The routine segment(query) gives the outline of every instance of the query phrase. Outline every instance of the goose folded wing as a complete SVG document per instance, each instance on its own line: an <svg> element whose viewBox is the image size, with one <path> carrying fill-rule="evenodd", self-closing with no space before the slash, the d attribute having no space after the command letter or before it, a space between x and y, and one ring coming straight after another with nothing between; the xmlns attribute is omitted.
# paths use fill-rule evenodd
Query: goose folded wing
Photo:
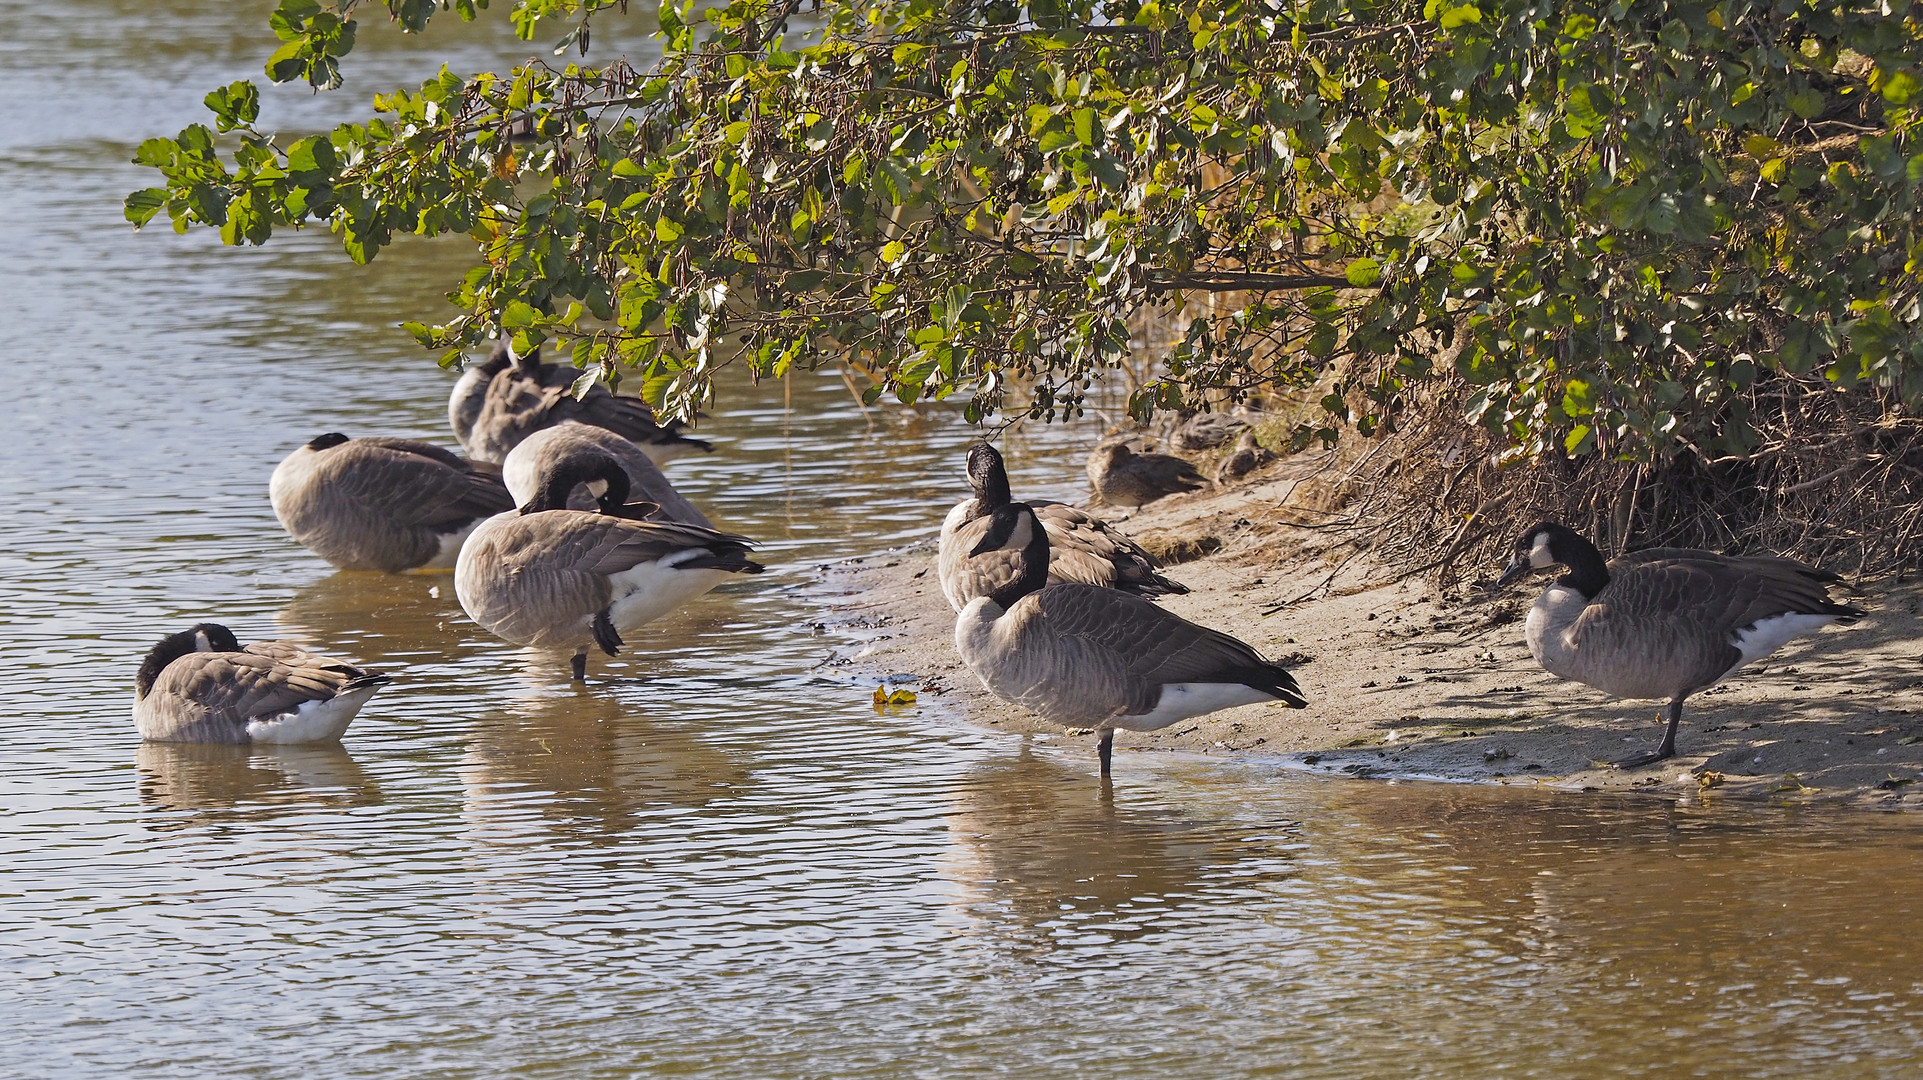
<svg viewBox="0 0 1923 1080"><path fill-rule="evenodd" d="M359 467L343 469L337 478L345 495L395 521L411 525L442 526L456 524L510 510L514 502L497 476L475 469L455 455L428 444L392 439L372 439L360 453L366 455Z"/></svg>
<svg viewBox="0 0 1923 1080"><path fill-rule="evenodd" d="M655 519L640 521L597 515L583 515L597 518L591 526L574 529L570 541L578 545L578 555L571 564L595 574L608 575L624 572L644 563L657 561L679 553L696 550L744 554L753 544L747 538L697 526Z"/></svg>
<svg viewBox="0 0 1923 1080"><path fill-rule="evenodd" d="M358 673L350 666L309 662L290 664L262 654L250 653L194 653L175 661L163 672L161 689L173 692L209 710L247 718L276 716L296 710L305 703L330 700Z"/></svg>
<svg viewBox="0 0 1923 1080"><path fill-rule="evenodd" d="M1225 634L1189 622L1137 596L1113 590L1073 587L1050 588L1032 595L1050 634L1080 643L1119 659L1129 678L1129 711L1145 712L1156 706L1162 685L1180 683L1237 683L1298 696L1299 691L1290 675L1247 644Z"/></svg>

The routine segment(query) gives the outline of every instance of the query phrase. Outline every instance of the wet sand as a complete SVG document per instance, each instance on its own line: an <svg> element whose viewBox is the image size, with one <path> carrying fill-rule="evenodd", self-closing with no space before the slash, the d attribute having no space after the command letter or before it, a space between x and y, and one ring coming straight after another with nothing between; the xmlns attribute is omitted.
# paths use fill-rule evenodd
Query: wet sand
<svg viewBox="0 0 1923 1080"><path fill-rule="evenodd" d="M1879 808L1923 807L1923 582L1888 579L1858 583L1854 600L1871 611L1861 622L1803 638L1687 702L1674 759L1634 770L1606 764L1654 746L1662 734L1661 703L1610 699L1589 687L1560 680L1537 667L1522 639L1522 618L1547 576L1492 596L1466 585L1442 593L1419 577L1398 582L1352 550L1324 542L1312 527L1328 497L1312 461L1295 458L1231 488L1160 500L1136 514L1096 508L1172 564L1164 572L1193 590L1163 603L1186 618L1236 634L1292 667L1311 704L1299 711L1272 704L1238 707L1152 733L1118 732L1116 770L1126 770L1130 754L1161 752L1251 755L1330 775L1647 792L1669 797L1837 802ZM954 617L934 579L932 538L877 557L823 568L824 584L837 601L830 623L866 633L864 648L830 656L823 667L856 679L917 690L917 709L969 724L1086 744L1089 769L1095 768L1093 734L1068 732L990 697L959 661L952 640Z"/></svg>

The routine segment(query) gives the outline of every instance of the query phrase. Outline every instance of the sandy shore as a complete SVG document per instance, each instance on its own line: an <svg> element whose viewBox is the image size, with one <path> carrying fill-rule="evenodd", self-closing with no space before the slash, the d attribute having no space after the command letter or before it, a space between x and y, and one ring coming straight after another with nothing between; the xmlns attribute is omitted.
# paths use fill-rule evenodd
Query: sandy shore
<svg viewBox="0 0 1923 1080"><path fill-rule="evenodd" d="M1861 583L1856 599L1872 613L1853 627L1832 627L1795 643L1689 702L1678 737L1679 756L1655 766L1623 771L1603 764L1653 746L1661 734L1660 703L1619 701L1542 672L1526 651L1521 622L1542 581L1492 597L1464 586L1442 594L1419 579L1381 585L1382 570L1316 543L1314 506L1326 497L1307 460L1285 461L1237 487L1162 500L1133 515L1098 509L1172 564L1165 572L1193 590L1164 602L1183 617L1231 632L1291 666L1312 703L1304 711L1263 704L1232 709L1154 733L1118 732L1115 768L1126 771L1131 754L1162 751L1254 755L1313 772L1364 777L1534 785L1575 790L1626 790L1692 798L1742 797L1900 808L1923 805L1923 584L1890 580ZM828 658L827 665L855 677L918 690L918 708L998 730L1045 733L1088 745L1088 768L1095 769L1093 735L1074 736L987 695L954 653L952 615L933 576L934 537L922 544L823 569L824 586L834 599L833 623L866 643Z"/></svg>

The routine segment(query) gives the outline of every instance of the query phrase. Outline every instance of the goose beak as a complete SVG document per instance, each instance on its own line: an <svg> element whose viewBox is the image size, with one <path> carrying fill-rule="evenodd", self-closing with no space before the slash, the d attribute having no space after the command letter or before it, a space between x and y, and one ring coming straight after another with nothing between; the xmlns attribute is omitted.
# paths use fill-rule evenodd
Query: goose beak
<svg viewBox="0 0 1923 1080"><path fill-rule="evenodd" d="M1509 586L1520 580L1528 574L1532 568L1529 558L1525 556L1519 556L1510 562L1495 583L1494 588L1499 589Z"/></svg>

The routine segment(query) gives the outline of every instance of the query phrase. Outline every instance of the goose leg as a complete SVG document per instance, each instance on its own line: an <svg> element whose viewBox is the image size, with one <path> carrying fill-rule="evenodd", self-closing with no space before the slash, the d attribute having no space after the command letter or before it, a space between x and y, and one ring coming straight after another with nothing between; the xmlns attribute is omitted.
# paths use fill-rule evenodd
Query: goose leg
<svg viewBox="0 0 1923 1080"><path fill-rule="evenodd" d="M1682 711L1683 699L1679 697L1671 701L1668 708L1668 719L1665 733L1657 749L1615 763L1618 768L1635 768L1661 761L1675 756L1675 740Z"/></svg>
<svg viewBox="0 0 1923 1080"><path fill-rule="evenodd" d="M1103 728L1100 732L1100 737L1098 747L1098 754L1100 765L1100 776L1106 779L1111 776L1111 768L1112 750L1115 728Z"/></svg>
<svg viewBox="0 0 1923 1080"><path fill-rule="evenodd" d="M571 666L572 676L575 681L585 681L587 654L587 647L581 647L571 658Z"/></svg>

